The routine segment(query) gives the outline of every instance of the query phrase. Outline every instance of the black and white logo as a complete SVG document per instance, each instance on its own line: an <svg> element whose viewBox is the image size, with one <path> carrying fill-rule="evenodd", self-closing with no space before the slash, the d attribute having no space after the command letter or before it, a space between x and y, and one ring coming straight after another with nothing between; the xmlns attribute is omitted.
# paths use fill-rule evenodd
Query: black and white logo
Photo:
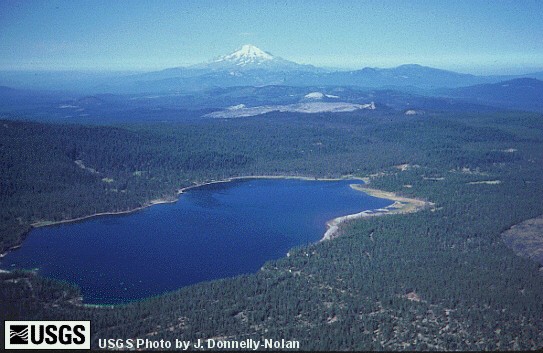
<svg viewBox="0 0 543 353"><path fill-rule="evenodd" d="M5 348L9 349L90 349L90 321L5 321Z"/></svg>
<svg viewBox="0 0 543 353"><path fill-rule="evenodd" d="M26 325L11 325L9 331L9 338L10 344L28 344L28 326Z"/></svg>

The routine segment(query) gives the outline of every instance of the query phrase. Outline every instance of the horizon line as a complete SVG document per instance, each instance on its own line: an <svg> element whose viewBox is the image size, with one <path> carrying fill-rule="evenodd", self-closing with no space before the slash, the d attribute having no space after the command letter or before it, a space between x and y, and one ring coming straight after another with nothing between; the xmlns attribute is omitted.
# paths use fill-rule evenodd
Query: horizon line
<svg viewBox="0 0 543 353"><path fill-rule="evenodd" d="M415 66L440 70L463 74L478 76L497 76L520 75L527 75L543 71L543 65L533 65L504 66L499 69L491 65L484 65L472 66L471 69L463 69L445 68L442 66L435 66L416 63L408 63L388 66L380 66L346 67L330 65L319 65L304 63L300 65L311 65L317 68L325 69L331 72L341 72L358 71L366 69L393 69L405 66ZM36 68L16 67L0 67L0 72L18 72L22 73L27 72L71 72L94 73L136 73L153 72L179 68L189 68L197 64L185 64L187 65L169 66L171 65L159 66L135 67L130 67L118 68L110 66L106 67L47 67ZM474 71L479 71L496 72L494 73L474 73ZM518 73L509 73L513 71Z"/></svg>

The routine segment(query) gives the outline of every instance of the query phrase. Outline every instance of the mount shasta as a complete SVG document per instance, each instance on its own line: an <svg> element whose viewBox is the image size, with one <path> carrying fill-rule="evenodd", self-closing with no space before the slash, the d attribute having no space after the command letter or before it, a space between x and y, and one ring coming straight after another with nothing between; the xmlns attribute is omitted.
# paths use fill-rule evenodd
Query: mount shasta
<svg viewBox="0 0 543 353"><path fill-rule="evenodd" d="M353 86L367 88L391 88L398 87L428 90L440 88L453 88L492 83L518 78L532 78L543 79L543 72L512 76L479 76L460 73L413 64L402 65L394 68L364 68L359 70L337 71L296 63L276 56L253 45L247 44L235 51L205 63L184 67L179 67L122 77L97 87L101 92L134 93L184 91L194 91L219 87L280 85L289 86Z"/></svg>
<svg viewBox="0 0 543 353"><path fill-rule="evenodd" d="M403 65L393 68L366 68L348 71L337 71L301 64L278 57L255 46L247 44L232 53L217 57L205 63L137 74L112 73L107 76L92 76L77 72L0 72L0 113L17 114L24 108L24 113L49 119L98 121L177 120L180 116L221 118L251 116L275 112L317 113L326 112L345 112L359 110L389 110L421 114L427 111L493 111L500 108L543 112L543 72L514 76L479 76L454 72L413 64Z"/></svg>

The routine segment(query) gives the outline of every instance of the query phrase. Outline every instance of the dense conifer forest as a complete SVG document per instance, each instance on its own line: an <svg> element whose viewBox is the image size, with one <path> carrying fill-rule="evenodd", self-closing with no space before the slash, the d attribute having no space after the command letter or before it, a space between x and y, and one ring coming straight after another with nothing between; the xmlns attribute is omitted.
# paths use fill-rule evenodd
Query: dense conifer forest
<svg viewBox="0 0 543 353"><path fill-rule="evenodd" d="M244 119L96 126L49 124L0 120L0 253L20 243L33 224L75 218L103 212L125 211L144 206L157 199L174 199L179 188L200 182L244 175L295 175L315 177L368 176L373 187L435 202L435 208L405 215L395 215L352 221L341 228L342 235L334 240L293 249L288 257L266 263L258 273L189 286L171 293L115 307L92 307L81 304L77 287L27 272L0 273L0 317L11 320L91 320L95 348L98 338L194 339L216 337L229 339L268 338L299 340L303 350L503 350L534 349L543 347L543 267L538 263L518 256L502 242L500 234L513 225L543 213L543 116L535 113L512 112L494 113L432 113L409 116L392 112L359 112L315 115L276 113Z"/></svg>

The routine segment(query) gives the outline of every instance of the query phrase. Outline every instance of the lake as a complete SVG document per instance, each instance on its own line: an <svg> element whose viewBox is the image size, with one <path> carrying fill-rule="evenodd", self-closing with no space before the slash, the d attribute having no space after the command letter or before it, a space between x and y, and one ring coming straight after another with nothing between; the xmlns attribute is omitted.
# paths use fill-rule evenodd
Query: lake
<svg viewBox="0 0 543 353"><path fill-rule="evenodd" d="M20 248L10 252L0 260L0 267L4 269L36 269L41 275L71 282L80 286L85 303L102 304L120 303L152 296L199 282L257 272L266 261L284 257L290 248L319 241L325 233L327 220L341 216L390 205L393 201L371 197L348 186L360 180L316 181L293 179L241 179L230 182L211 184L187 190L176 203L155 205L127 215L102 216L76 222L33 229Z"/></svg>

